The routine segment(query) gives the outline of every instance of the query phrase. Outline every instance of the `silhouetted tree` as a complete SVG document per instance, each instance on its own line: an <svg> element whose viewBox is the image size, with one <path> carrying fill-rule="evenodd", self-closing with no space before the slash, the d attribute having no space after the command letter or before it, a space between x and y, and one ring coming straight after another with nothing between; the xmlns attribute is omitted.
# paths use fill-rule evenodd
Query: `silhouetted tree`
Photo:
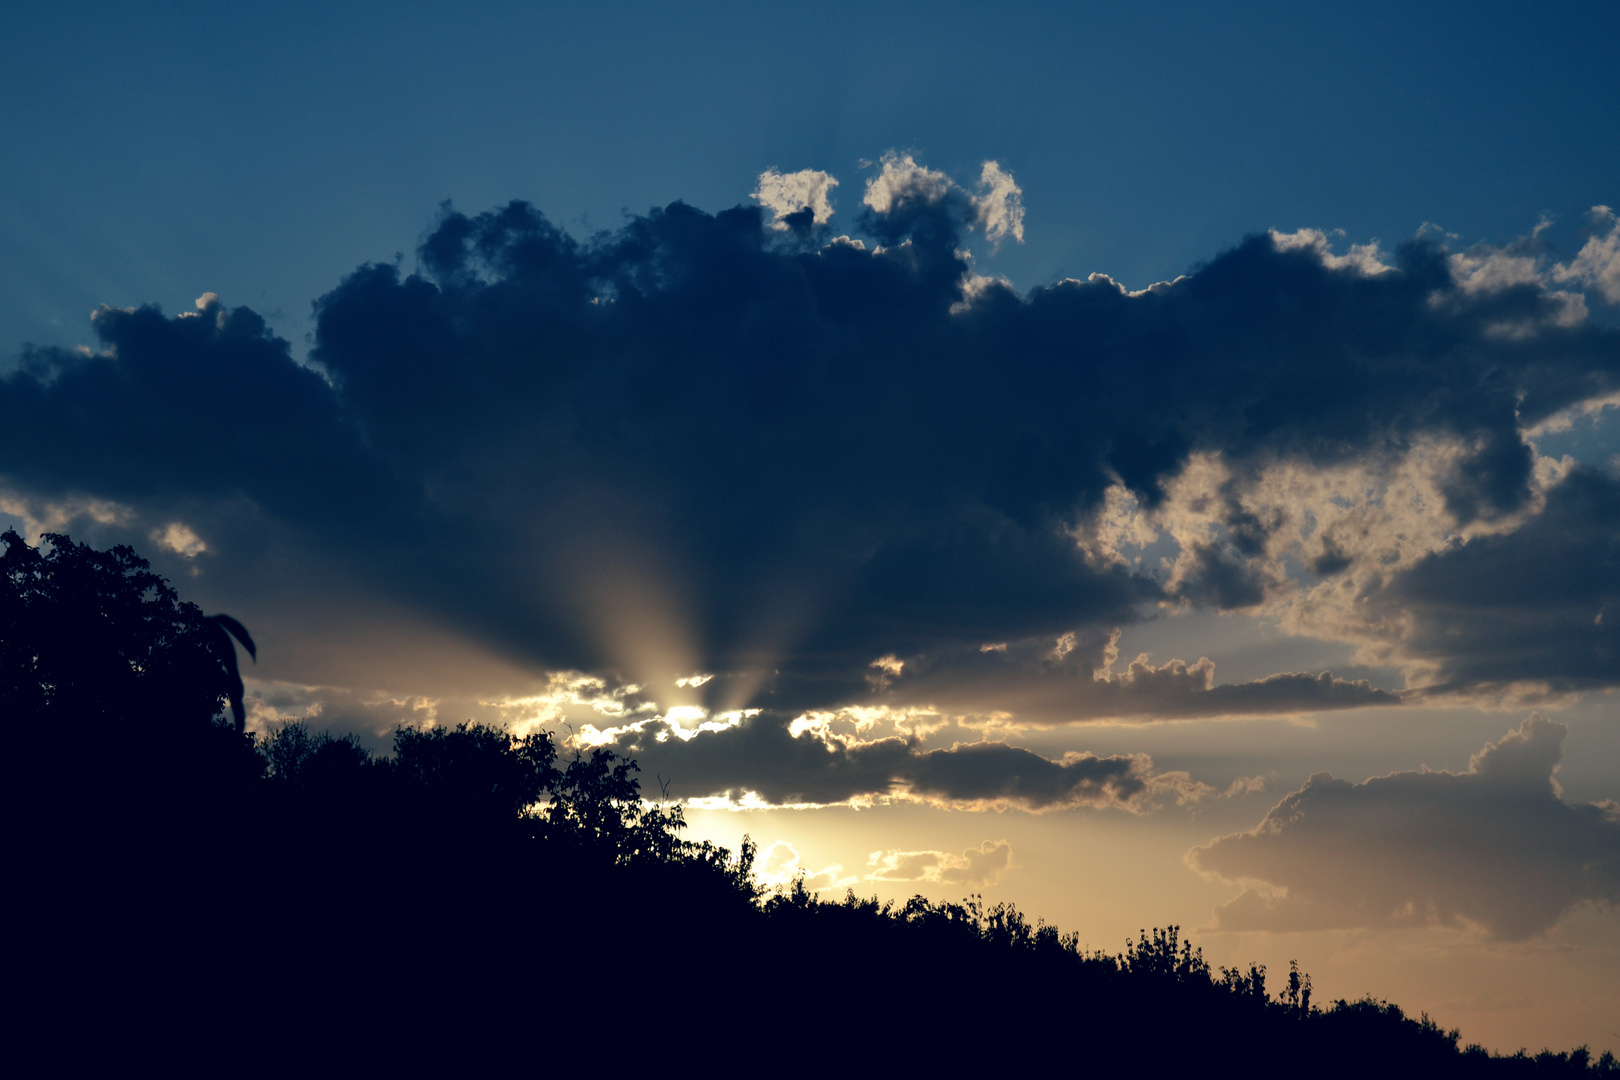
<svg viewBox="0 0 1620 1080"><path fill-rule="evenodd" d="M398 728L394 738L394 766L403 782L428 799L437 813L486 823L515 822L555 789L560 776L554 765L557 752L549 734L539 733L518 739L505 731L480 724L464 723L452 728Z"/></svg>
<svg viewBox="0 0 1620 1080"><path fill-rule="evenodd" d="M127 545L102 552L58 534L45 534L42 548L32 548L10 529L0 537L0 710L11 734L14 793L21 793L37 818L41 845L58 832L77 832L85 842L96 842L96 833L85 834L83 820L119 808L112 820L133 831L149 812L168 816L158 835L196 829L241 813L236 803L264 767L244 729L243 689L232 637L254 651L248 632L229 616L206 617L196 605L181 601L173 588ZM235 725L221 717L227 706L235 717Z"/></svg>
<svg viewBox="0 0 1620 1080"><path fill-rule="evenodd" d="M243 725L242 686L232 636L254 655L254 644L243 625L227 615L205 616L195 605L181 601L173 588L127 545L100 552L59 534L44 534L45 550L29 547L14 530L0 535L5 551L0 556L0 704L11 716L29 716L48 722L71 722L84 731L131 721L196 726L209 724L229 702L239 733Z"/></svg>

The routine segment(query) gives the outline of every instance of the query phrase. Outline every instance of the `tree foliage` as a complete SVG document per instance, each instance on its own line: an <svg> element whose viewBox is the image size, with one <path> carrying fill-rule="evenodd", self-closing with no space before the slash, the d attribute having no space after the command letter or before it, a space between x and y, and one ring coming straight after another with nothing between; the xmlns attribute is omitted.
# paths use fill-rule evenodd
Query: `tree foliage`
<svg viewBox="0 0 1620 1080"><path fill-rule="evenodd" d="M0 704L9 714L33 717L47 724L68 716L79 729L137 723L167 728L207 725L230 703L241 729L242 690L232 636L255 651L244 627L229 616L206 617L196 605L181 601L171 585L126 545L101 552L57 534L44 534L45 549L30 548L14 530L0 535L0 657Z"/></svg>

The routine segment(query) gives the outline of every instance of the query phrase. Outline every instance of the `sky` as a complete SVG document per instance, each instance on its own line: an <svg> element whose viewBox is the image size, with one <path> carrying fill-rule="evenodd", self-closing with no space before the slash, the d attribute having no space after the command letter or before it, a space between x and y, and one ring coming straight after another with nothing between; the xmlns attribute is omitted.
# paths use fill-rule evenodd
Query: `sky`
<svg viewBox="0 0 1620 1080"><path fill-rule="evenodd" d="M71 3L0 12L0 527L135 546L192 601L243 620L261 645L248 696L255 731L300 718L386 748L395 725L479 720L635 756L648 793L685 801L693 838L759 842L765 879L882 896L1003 899L1113 951L1141 927L1179 923L1217 964L1301 962L1323 998L1386 997L1498 1050L1620 1046L1620 630L1620 140L1612 139L1620 16L1613 4L1483 5L873 5L107 5Z"/></svg>

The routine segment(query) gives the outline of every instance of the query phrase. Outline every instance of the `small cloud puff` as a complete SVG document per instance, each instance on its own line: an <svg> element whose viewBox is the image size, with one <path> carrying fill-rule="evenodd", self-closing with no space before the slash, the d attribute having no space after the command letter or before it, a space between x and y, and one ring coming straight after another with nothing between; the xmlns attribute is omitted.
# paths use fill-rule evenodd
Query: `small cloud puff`
<svg viewBox="0 0 1620 1080"><path fill-rule="evenodd" d="M154 531L151 535L151 539L162 547L183 557L190 559L207 551L207 545L190 527L180 522L170 522L163 529Z"/></svg>
<svg viewBox="0 0 1620 1080"><path fill-rule="evenodd" d="M875 851L868 857L868 881L918 881L961 885L976 888L993 887L1012 866L1010 845L1007 841L986 841L976 848L970 848L957 855L935 850L911 851Z"/></svg>
<svg viewBox="0 0 1620 1080"><path fill-rule="evenodd" d="M765 848L756 872L760 882L769 887L782 888L797 877L808 892L815 892L848 887L860 880L855 875L846 875L842 864L834 863L813 872L801 866L799 852L787 841L776 841Z"/></svg>
<svg viewBox="0 0 1620 1080"><path fill-rule="evenodd" d="M815 224L824 226L834 213L830 199L831 189L839 185L839 181L826 172L807 169L785 174L771 167L760 174L757 188L751 195L763 208L771 211L774 217L770 227L777 230L788 230L789 224L785 219L806 209L810 210Z"/></svg>
<svg viewBox="0 0 1620 1080"><path fill-rule="evenodd" d="M984 161L977 194L974 201L980 223L987 237L993 244L1010 235L1021 244L1024 239L1024 208L1022 202L1022 190L1016 183L1011 174L994 161Z"/></svg>

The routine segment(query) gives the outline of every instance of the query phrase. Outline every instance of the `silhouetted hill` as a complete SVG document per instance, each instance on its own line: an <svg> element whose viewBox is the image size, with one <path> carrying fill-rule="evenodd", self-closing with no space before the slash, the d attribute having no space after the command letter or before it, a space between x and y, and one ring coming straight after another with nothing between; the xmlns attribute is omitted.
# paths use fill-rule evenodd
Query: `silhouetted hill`
<svg viewBox="0 0 1620 1080"><path fill-rule="evenodd" d="M625 1071L834 1073L923 1069L954 1075L1059 1069L1155 1075L1280 1070L1353 1077L1390 1069L1432 1076L1615 1075L1613 1057L1591 1062L1584 1051L1503 1058L1457 1046L1457 1035L1381 1001L1318 1003L1298 971L1275 993L1262 968L1212 969L1174 927L1145 933L1121 955L1102 954L1004 904L821 900L802 885L765 895L752 876L753 844L738 853L681 839L682 809L642 802L634 763L604 751L563 754L547 734L518 739L481 725L396 731L392 757L296 724L260 738L239 724L241 693L230 626L185 603L127 547L99 553L54 536L43 553L6 532L0 607L0 713L7 723L6 783L12 795L12 972L25 1000L17 1018L32 1057L55 1072L119 1063L185 1071Z"/></svg>

